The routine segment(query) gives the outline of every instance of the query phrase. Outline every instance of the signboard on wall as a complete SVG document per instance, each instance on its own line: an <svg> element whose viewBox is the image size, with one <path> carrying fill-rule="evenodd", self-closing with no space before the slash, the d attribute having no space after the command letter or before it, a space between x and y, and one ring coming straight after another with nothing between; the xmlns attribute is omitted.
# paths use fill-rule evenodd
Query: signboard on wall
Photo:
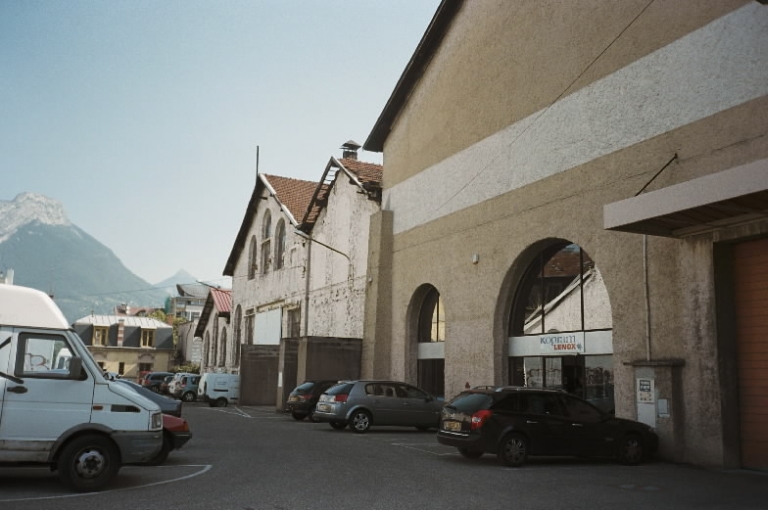
<svg viewBox="0 0 768 510"><path fill-rule="evenodd" d="M257 345L280 345L282 320L281 309L277 308L266 312L257 313L255 317L254 336L254 343Z"/></svg>
<svg viewBox="0 0 768 510"><path fill-rule="evenodd" d="M540 351L543 354L582 354L585 352L584 341L584 332L574 332L572 333L555 333L542 335L539 337Z"/></svg>

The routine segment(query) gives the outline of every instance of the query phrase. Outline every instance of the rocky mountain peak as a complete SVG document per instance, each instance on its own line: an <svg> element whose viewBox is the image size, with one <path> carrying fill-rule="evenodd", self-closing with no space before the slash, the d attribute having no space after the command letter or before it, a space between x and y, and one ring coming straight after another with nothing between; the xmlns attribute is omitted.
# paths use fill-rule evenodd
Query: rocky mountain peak
<svg viewBox="0 0 768 510"><path fill-rule="evenodd" d="M24 192L19 194L11 201L0 201L0 216L3 220L0 224L0 243L7 239L23 226L36 221L43 224L70 226L71 224L64 211L62 203L57 200L35 193Z"/></svg>

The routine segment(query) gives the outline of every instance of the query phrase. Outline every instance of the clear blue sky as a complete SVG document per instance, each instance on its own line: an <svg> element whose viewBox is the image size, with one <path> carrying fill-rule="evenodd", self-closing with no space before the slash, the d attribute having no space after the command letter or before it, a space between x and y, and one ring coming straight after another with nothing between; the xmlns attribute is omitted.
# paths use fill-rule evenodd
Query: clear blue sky
<svg viewBox="0 0 768 510"><path fill-rule="evenodd" d="M35 192L61 201L70 220L113 250L131 271L153 284L184 268L201 280L219 281L255 182L256 146L260 147L260 172L318 181L330 156L341 156L340 145L350 139L363 144L437 8L440 0L269 0L229 1L164 0L160 1L0 0L0 200L10 201L20 192ZM362 152L360 159L380 163L382 155Z"/></svg>

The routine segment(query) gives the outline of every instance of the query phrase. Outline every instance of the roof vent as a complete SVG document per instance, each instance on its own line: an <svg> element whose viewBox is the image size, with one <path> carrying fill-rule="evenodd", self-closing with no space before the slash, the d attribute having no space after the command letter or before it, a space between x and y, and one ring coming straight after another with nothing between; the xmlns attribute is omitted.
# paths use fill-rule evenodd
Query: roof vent
<svg viewBox="0 0 768 510"><path fill-rule="evenodd" d="M351 159L358 160L358 151L361 147L361 145L357 143L352 140L350 140L345 143L342 146L343 153L342 157L345 159Z"/></svg>

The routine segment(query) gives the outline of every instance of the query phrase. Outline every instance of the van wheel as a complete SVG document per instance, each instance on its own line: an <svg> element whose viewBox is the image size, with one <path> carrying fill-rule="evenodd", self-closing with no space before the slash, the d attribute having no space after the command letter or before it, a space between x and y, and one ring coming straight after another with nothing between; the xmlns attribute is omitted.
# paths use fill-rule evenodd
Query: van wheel
<svg viewBox="0 0 768 510"><path fill-rule="evenodd" d="M120 468L118 451L114 444L107 438L95 435L84 435L74 439L64 446L58 458L57 467L60 480L74 491L81 492L87 492L96 491L102 488L116 476Z"/></svg>
<svg viewBox="0 0 768 510"><path fill-rule="evenodd" d="M220 398L215 401L216 407L227 407L228 403L228 401L227 399L222 397L223 398Z"/></svg>
<svg viewBox="0 0 768 510"><path fill-rule="evenodd" d="M163 441L161 449L156 456L146 463L147 465L154 466L160 465L165 462L169 454L173 448L171 439L167 434L163 434Z"/></svg>
<svg viewBox="0 0 768 510"><path fill-rule="evenodd" d="M187 392L182 395L182 400L186 402L192 402L196 400L196 395L192 392Z"/></svg>

